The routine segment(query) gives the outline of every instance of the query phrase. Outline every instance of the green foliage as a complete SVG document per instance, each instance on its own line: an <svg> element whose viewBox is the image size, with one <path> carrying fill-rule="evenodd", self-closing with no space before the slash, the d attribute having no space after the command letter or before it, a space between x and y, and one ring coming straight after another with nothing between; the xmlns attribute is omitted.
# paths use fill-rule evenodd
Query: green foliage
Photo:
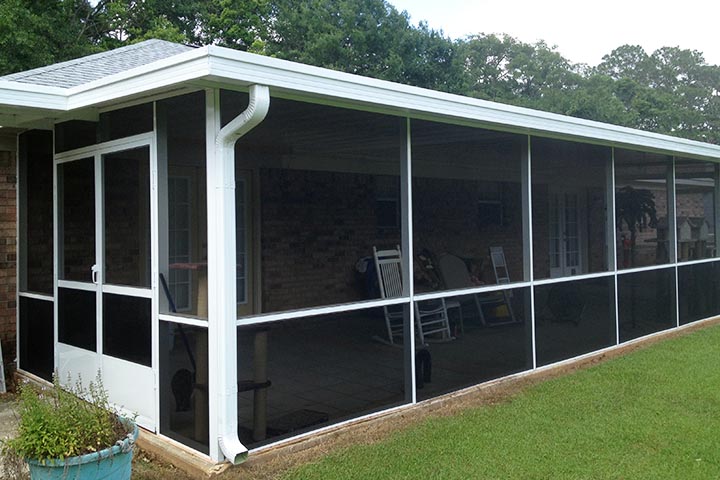
<svg viewBox="0 0 720 480"><path fill-rule="evenodd" d="M648 55L641 46L623 45L604 57L603 62L594 69L596 74L605 76L613 80L615 96L622 101L630 117L623 125L713 143L720 143L718 107L719 101L717 88L720 83L720 66L707 64L700 52L672 47L663 47Z"/></svg>
<svg viewBox="0 0 720 480"><path fill-rule="evenodd" d="M36 67L153 38L194 45L214 44L381 79L714 143L720 143L720 66L707 64L700 52L665 46L651 53L636 45L622 45L610 52L597 67L571 63L554 48L543 42L525 43L508 35L478 34L454 41L422 22L413 27L406 12L399 12L385 0L127 0L0 0L0 75Z"/></svg>
<svg viewBox="0 0 720 480"><path fill-rule="evenodd" d="M77 456L98 451L112 446L128 433L110 404L99 374L86 388L79 377L75 385L67 390L61 387L56 376L52 388L40 388L28 383L21 387L19 403L19 414L20 420L17 437L6 442L5 447L22 457L36 459L42 461Z"/></svg>
<svg viewBox="0 0 720 480"><path fill-rule="evenodd" d="M0 75L37 67L82 56L97 51L88 35L92 29L89 17L92 9L86 0L57 0L53 1L31 0L0 0Z"/></svg>
<svg viewBox="0 0 720 480"><path fill-rule="evenodd" d="M469 37L459 44L460 55L464 62L466 79L469 83L465 83L465 94L491 100L532 106L543 99L548 93L555 91L569 91L576 87L581 78L572 65L553 48L541 41L534 44L526 44L506 35L500 37L495 35L478 34Z"/></svg>
<svg viewBox="0 0 720 480"><path fill-rule="evenodd" d="M216 44L247 51L255 42L261 41L268 21L269 5L266 0L187 0L175 2L169 2L165 0L99 0L93 13L94 20L100 27L101 32L96 41L105 49L114 48L130 43L134 43L151 38L158 38L170 41L195 45Z"/></svg>
<svg viewBox="0 0 720 480"><path fill-rule="evenodd" d="M400 13L384 0L276 0L272 2L272 24L265 43L265 53L280 58L366 76L445 91L458 91L461 80L461 63L455 60L456 44L422 22L417 28L410 25L407 13Z"/></svg>

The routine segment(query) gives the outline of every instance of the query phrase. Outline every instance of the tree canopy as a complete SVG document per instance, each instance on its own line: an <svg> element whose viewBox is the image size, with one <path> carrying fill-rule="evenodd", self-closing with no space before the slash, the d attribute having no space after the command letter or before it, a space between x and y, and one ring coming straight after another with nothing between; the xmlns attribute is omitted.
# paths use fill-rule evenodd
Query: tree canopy
<svg viewBox="0 0 720 480"><path fill-rule="evenodd" d="M508 35L477 34L455 41L424 23L412 25L406 12L400 12L384 0L0 0L0 75L36 67L153 38L195 45L214 44L397 82L710 142L720 143L720 66L707 64L701 52L666 46L651 53L636 45L621 45L605 56L598 66L574 64L545 42L525 43Z"/></svg>

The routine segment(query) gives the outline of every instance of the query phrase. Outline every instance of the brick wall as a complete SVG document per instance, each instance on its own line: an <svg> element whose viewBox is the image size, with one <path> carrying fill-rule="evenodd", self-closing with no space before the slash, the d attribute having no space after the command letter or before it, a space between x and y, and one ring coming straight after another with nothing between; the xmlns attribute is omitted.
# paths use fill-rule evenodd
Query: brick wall
<svg viewBox="0 0 720 480"><path fill-rule="evenodd" d="M8 365L15 359L16 335L16 182L15 154L11 152L0 152L0 340L2 344L4 365Z"/></svg>
<svg viewBox="0 0 720 480"><path fill-rule="evenodd" d="M372 255L372 247L387 248L400 243L399 229L378 228L375 207L376 179L374 175L282 169L260 169L261 209L262 309L267 312L356 301L367 299L368 294L363 277L356 272L355 263L362 257Z"/></svg>
<svg viewBox="0 0 720 480"><path fill-rule="evenodd" d="M360 257L372 255L372 246L391 247L401 242L399 229L389 231L378 228L375 207L377 176L363 174L282 169L261 169L261 248L263 312L268 312L357 301L368 299L366 286L353 267ZM502 245L508 264L511 281L523 280L523 241L521 184L511 182L495 182L503 208L502 224L481 224L478 218L478 199L486 186L483 181L417 177L413 179L414 249L416 254L425 249L437 257L446 252L472 261L483 268L474 272L486 284L496 283L488 253L490 247ZM603 188L589 188L582 194L587 218L585 235L587 247L583 254L590 272L605 271L605 194ZM541 279L549 276L547 216L547 185L534 191L535 272ZM416 284L416 290L423 291L430 287Z"/></svg>
<svg viewBox="0 0 720 480"><path fill-rule="evenodd" d="M364 300L369 298L364 278L354 270L358 258L372 255L372 247L387 248L400 243L400 230L379 228L376 215L377 179L382 177L363 174L275 169L261 169L261 241L263 311L267 312ZM511 280L522 280L522 220L520 184L503 183L504 220L502 225L478 225L478 194L481 184L476 180L453 180L430 178L417 178L413 181L415 224L414 246L416 253L425 248L436 256L446 252L483 262L481 276L486 283L495 283L488 256L489 246L503 246L508 263Z"/></svg>
<svg viewBox="0 0 720 480"><path fill-rule="evenodd" d="M523 246L521 192L520 183L500 182L503 215L502 224L480 224L478 217L478 200L483 188L481 181L433 178L414 178L413 183L414 246L417 252L426 248L437 257L446 252L462 258L475 260L482 267L479 275L484 282L490 284L496 283L489 257L489 247L503 247L511 281L521 281L523 277Z"/></svg>

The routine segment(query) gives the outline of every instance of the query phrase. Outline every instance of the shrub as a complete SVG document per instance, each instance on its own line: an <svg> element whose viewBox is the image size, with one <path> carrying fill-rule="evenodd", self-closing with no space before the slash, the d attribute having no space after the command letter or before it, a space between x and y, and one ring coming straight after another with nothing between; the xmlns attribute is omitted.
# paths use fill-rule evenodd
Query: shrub
<svg viewBox="0 0 720 480"><path fill-rule="evenodd" d="M120 422L116 411L110 404L99 373L96 379L90 382L87 388L83 387L80 376L73 386L67 389L62 388L56 375L52 387L43 388L27 383L20 387L19 410L20 419L17 437L6 442L6 447L23 457L41 461L78 456L98 451L112 446L129 432ZM72 384L69 377L68 384Z"/></svg>

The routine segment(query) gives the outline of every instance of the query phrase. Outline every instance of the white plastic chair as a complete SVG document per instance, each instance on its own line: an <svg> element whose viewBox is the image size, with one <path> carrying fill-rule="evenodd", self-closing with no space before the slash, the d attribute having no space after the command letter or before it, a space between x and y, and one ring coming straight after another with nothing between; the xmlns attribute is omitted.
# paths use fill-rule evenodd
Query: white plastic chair
<svg viewBox="0 0 720 480"><path fill-rule="evenodd" d="M510 284L510 279L504 252L503 247L490 247L489 249L490 257L494 272L497 284Z"/></svg>
<svg viewBox="0 0 720 480"><path fill-rule="evenodd" d="M497 285L510 284L510 279L503 247L490 247L489 249L490 257ZM509 320L502 322L495 322L498 324L515 323L516 321L511 301L512 293L508 290L503 290L502 293L506 307L508 311Z"/></svg>
<svg viewBox="0 0 720 480"><path fill-rule="evenodd" d="M473 294L472 297L479 314L480 320L483 325L498 325L515 322L514 314L507 291L482 294ZM438 260L438 266L446 288L451 289L457 289L470 288L476 286L472 281L465 262L455 255L449 254L443 254ZM484 308L496 308L505 305L508 311L509 321L496 321L488 322L486 318ZM505 276L502 281L498 280L498 284L510 283L507 274L507 270L504 266L504 254L502 254L502 247L498 247L502 256L502 262L498 259L498 267L494 269L498 278L498 273L503 272ZM491 260L494 254L491 251ZM499 253L495 252L496 258Z"/></svg>
<svg viewBox="0 0 720 480"><path fill-rule="evenodd" d="M439 334L441 340L452 340L445 299L438 299L419 302L415 302L415 316L416 330L420 340L420 344L424 345L428 336ZM396 249L382 250L373 247L373 256L378 279L378 284L382 298L393 298L402 296L403 292L402 283L402 263L400 247L397 245ZM402 339L404 316L402 307L398 310L385 305L384 310L389 342L394 345L396 337Z"/></svg>

